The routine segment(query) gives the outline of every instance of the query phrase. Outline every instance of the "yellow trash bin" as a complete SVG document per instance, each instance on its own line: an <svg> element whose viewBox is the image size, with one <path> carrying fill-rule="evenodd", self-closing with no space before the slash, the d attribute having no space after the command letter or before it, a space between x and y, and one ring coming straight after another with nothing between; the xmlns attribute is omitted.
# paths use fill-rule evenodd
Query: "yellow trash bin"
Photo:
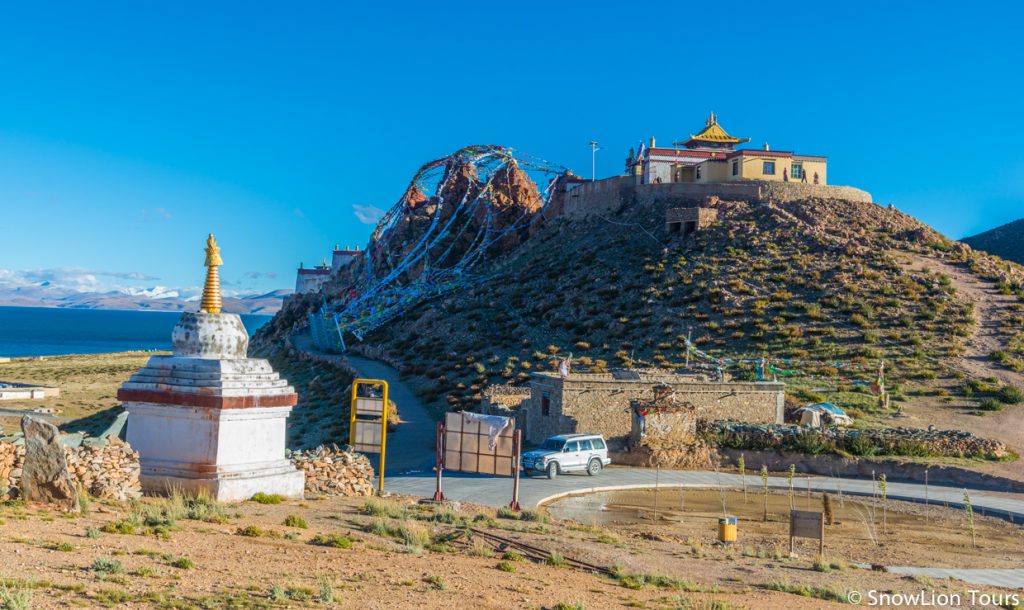
<svg viewBox="0 0 1024 610"><path fill-rule="evenodd" d="M737 527L738 519L733 516L728 516L719 518L719 541L723 544L734 544L737 540Z"/></svg>

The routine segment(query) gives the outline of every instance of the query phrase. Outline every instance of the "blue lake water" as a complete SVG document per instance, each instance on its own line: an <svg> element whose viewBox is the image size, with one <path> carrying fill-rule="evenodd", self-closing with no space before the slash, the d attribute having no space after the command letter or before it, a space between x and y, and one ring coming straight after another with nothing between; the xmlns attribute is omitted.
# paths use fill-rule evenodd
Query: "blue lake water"
<svg viewBox="0 0 1024 610"><path fill-rule="evenodd" d="M33 356L114 352L134 350L169 350L172 330L180 316L179 312L124 311L44 308L0 307L0 357ZM260 315L242 315L241 319L251 335L270 320L272 316Z"/></svg>

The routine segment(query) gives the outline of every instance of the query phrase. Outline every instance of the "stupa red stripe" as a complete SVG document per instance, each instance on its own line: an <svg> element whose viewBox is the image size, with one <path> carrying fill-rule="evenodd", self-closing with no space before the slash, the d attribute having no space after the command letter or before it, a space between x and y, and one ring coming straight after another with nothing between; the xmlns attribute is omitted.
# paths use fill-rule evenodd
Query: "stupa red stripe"
<svg viewBox="0 0 1024 610"><path fill-rule="evenodd" d="M293 406L297 404L298 395L293 393L287 394L248 396L219 396L200 394L179 393L166 391L121 389L117 393L118 400L125 402L139 402L194 407L231 409Z"/></svg>

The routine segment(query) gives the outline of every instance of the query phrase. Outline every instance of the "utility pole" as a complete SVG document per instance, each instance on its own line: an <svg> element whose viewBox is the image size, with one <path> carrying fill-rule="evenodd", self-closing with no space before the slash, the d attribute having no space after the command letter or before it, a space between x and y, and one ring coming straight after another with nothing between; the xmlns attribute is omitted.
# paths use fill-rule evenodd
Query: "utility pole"
<svg viewBox="0 0 1024 610"><path fill-rule="evenodd" d="M597 141L590 141L589 144L592 150L592 181L596 181L596 152L600 149Z"/></svg>

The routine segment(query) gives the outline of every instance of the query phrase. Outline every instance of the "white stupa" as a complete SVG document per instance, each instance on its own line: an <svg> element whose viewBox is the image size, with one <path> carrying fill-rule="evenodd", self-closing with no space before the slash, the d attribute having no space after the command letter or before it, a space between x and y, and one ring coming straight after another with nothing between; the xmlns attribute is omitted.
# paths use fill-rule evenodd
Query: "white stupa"
<svg viewBox="0 0 1024 610"><path fill-rule="evenodd" d="M259 492L274 493L301 499L304 488L304 474L285 457L286 421L298 398L293 388L263 359L247 358L248 334L238 315L222 313L218 268L222 262L212 233L207 240L206 256L207 276L200 312L184 312L172 333L173 356L154 356L117 391L128 413L127 441L139 454L143 490L162 493L176 487L190 492L205 490L222 502L244 500Z"/></svg>

